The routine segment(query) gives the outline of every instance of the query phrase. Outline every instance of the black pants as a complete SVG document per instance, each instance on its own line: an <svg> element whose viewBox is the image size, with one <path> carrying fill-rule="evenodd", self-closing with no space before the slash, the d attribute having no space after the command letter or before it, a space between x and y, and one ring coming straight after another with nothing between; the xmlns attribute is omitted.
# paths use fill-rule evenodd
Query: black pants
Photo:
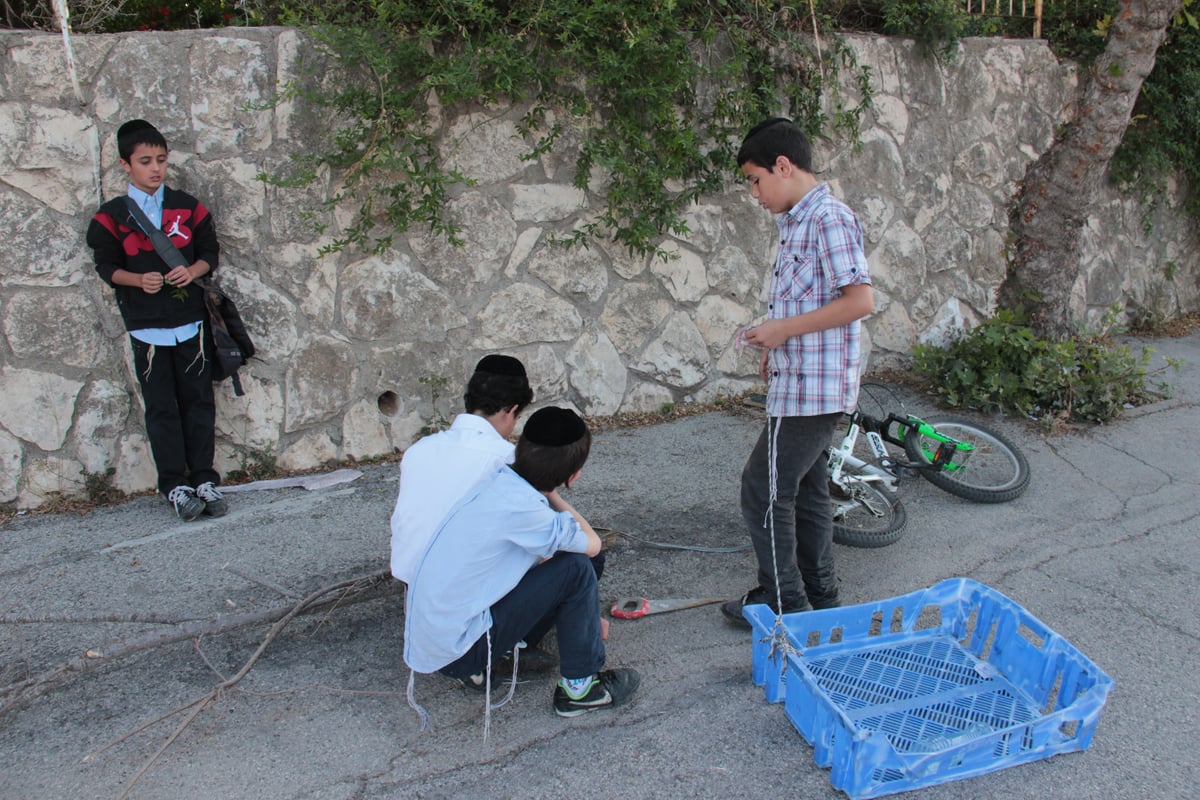
<svg viewBox="0 0 1200 800"><path fill-rule="evenodd" d="M583 678L598 672L605 664L605 646L601 638L599 598L597 584L597 565L582 554L559 552L552 558L532 568L509 594L492 605L491 650L493 664L521 640L535 647L552 626L556 628L561 674L568 678ZM484 634L461 658L439 670L459 679L483 672L488 662L488 634Z"/></svg>
<svg viewBox="0 0 1200 800"><path fill-rule="evenodd" d="M838 589L832 543L832 505L828 489L828 467L825 455L841 413L820 416L772 418L763 431L743 470L741 488L741 511L748 526L758 562L758 579L773 603L777 588L785 608L803 606L806 599L813 607L823 608L838 604ZM770 500L772 469L769 456L769 437L774 437L777 445L775 471L776 497L772 508ZM773 508L774 543L768 525L767 510Z"/></svg>
<svg viewBox="0 0 1200 800"><path fill-rule="evenodd" d="M158 473L158 490L165 495L178 485L195 486L205 482L219 483L219 477L213 468L215 440L215 403L208 348L204 347L204 338L202 334L172 346L149 345L131 337L135 368L144 400L146 430Z"/></svg>

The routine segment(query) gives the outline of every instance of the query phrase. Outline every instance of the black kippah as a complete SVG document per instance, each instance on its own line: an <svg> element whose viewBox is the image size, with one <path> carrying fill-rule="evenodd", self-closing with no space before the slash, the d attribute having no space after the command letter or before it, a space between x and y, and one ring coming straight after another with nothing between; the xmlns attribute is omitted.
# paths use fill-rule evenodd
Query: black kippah
<svg viewBox="0 0 1200 800"><path fill-rule="evenodd" d="M539 410L529 417L524 428L522 436L533 444L545 446L562 446L569 445L583 438L587 432L586 424L577 414L568 409L551 406Z"/></svg>
<svg viewBox="0 0 1200 800"><path fill-rule="evenodd" d="M491 374L518 377L527 377L526 371L522 363L517 359L511 356L492 354L481 359L476 366L475 372L482 372Z"/></svg>
<svg viewBox="0 0 1200 800"><path fill-rule="evenodd" d="M117 132L117 136L119 139L140 130L148 129L157 131L153 125L147 121L142 119L135 119L127 122L121 125Z"/></svg>

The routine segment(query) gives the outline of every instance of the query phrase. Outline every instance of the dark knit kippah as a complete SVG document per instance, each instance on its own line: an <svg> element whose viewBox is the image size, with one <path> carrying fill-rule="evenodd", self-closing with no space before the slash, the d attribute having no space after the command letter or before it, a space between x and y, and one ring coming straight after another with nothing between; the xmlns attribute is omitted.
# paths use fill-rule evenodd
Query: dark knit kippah
<svg viewBox="0 0 1200 800"><path fill-rule="evenodd" d="M481 359L476 366L475 372L482 372L491 374L518 377L527 377L526 371L522 363L514 357L504 355L490 354Z"/></svg>
<svg viewBox="0 0 1200 800"><path fill-rule="evenodd" d="M522 436L534 444L545 446L562 446L569 445L583 438L587 432L586 424L577 414L568 409L551 406L539 410L529 417L524 428Z"/></svg>
<svg viewBox="0 0 1200 800"><path fill-rule="evenodd" d="M145 129L156 130L154 126L146 120L140 119L135 119L127 122L121 125L117 132L118 139L123 138L137 131Z"/></svg>

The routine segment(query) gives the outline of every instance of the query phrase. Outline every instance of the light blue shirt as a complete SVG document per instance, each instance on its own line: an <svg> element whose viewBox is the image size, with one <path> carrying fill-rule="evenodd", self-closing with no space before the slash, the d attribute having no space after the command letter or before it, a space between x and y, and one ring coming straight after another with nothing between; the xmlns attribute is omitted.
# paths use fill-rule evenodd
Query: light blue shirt
<svg viewBox="0 0 1200 800"><path fill-rule="evenodd" d="M162 228L162 215L165 192L165 186L160 185L158 189L152 194L147 194L132 183L128 185L127 194L143 211L155 227Z"/></svg>
<svg viewBox="0 0 1200 800"><path fill-rule="evenodd" d="M199 333L201 323L193 322L174 328L150 328L129 332L132 337L144 343L159 346L172 346L180 342L188 341ZM162 225L163 203L166 187L161 185L153 194L146 193L130 183L126 193L144 212L152 224L159 229ZM171 291L166 286L162 291Z"/></svg>
<svg viewBox="0 0 1200 800"><path fill-rule="evenodd" d="M547 498L506 465L475 487L450 512L434 534L408 587L406 600L404 660L413 670L424 673L436 671L460 658L492 625L490 607L509 593L532 567L559 551L587 553L588 537L572 513L553 511Z"/></svg>
<svg viewBox="0 0 1200 800"><path fill-rule="evenodd" d="M486 418L472 413L464 413L456 416L449 429L421 439L405 451L400 468L400 486L391 519L391 569L395 577L406 582L411 581L433 535L451 510L482 480L490 479L500 467L513 461L514 448Z"/></svg>

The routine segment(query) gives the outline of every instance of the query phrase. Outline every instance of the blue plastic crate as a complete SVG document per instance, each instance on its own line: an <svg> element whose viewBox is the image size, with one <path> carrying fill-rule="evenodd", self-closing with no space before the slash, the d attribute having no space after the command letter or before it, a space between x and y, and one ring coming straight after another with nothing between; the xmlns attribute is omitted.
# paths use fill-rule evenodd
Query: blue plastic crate
<svg viewBox="0 0 1200 800"><path fill-rule="evenodd" d="M976 775L1088 747L1113 681L1083 654L1009 598L979 582L956 577L904 596L848 607L784 615L777 635L775 610L763 605L746 606L744 614L754 627L753 677L771 703L782 701L790 720L813 747L816 764L831 768L830 783L854 799L876 797Z"/></svg>

